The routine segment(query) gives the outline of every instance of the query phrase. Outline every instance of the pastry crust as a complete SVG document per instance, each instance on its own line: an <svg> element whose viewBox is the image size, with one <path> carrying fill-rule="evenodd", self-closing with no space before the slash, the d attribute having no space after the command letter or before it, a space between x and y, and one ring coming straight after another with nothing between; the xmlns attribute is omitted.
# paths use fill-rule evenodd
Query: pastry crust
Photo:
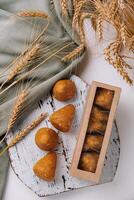
<svg viewBox="0 0 134 200"><path fill-rule="evenodd" d="M53 126L59 130L63 132L68 132L71 128L72 123L75 113L75 106L71 104L68 105L54 112L50 117L50 121Z"/></svg>
<svg viewBox="0 0 134 200"><path fill-rule="evenodd" d="M53 90L52 92L54 97L58 100L60 101L64 101L72 99L76 94L76 87L73 81L69 80L60 80L54 85Z"/></svg>
<svg viewBox="0 0 134 200"><path fill-rule="evenodd" d="M58 143L58 135L53 129L49 128L42 128L38 130L35 136L35 142L38 147L42 150L44 150L48 151L52 150L57 147Z"/></svg>
<svg viewBox="0 0 134 200"><path fill-rule="evenodd" d="M99 159L99 155L98 154L94 152L89 152L91 153L82 153L79 164L79 169L86 171L87 171L95 173L97 165L98 159Z"/></svg>
<svg viewBox="0 0 134 200"><path fill-rule="evenodd" d="M91 113L91 115L89 121L87 132L89 133L94 132L104 133L106 129L108 119L109 115L109 112L107 111L102 110L96 106L93 106Z"/></svg>
<svg viewBox="0 0 134 200"><path fill-rule="evenodd" d="M114 94L115 93L111 90L110 90L103 88L98 88L97 91L95 98L95 104L103 108L103 109L110 110L111 107Z"/></svg>
<svg viewBox="0 0 134 200"><path fill-rule="evenodd" d="M85 139L83 147L83 151L87 151L91 150L100 151L102 146L103 140L103 136L99 135L87 135Z"/></svg>
<svg viewBox="0 0 134 200"><path fill-rule="evenodd" d="M36 175L37 176L42 179L48 181L53 181L55 176L56 164L57 160L57 156L55 152L49 152L49 153L38 161L36 163L33 167L33 170Z"/></svg>

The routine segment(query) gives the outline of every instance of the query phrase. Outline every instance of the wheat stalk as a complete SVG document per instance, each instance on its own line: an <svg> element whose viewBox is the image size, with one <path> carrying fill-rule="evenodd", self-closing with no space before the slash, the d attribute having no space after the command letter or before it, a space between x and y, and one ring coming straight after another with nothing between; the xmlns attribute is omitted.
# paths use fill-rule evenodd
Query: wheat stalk
<svg viewBox="0 0 134 200"><path fill-rule="evenodd" d="M21 109L25 101L28 94L28 90L25 89L21 91L19 95L18 95L14 105L12 109L11 116L10 114L8 125L7 130L5 135L0 142L1 143L2 143L8 134L11 129L14 125L17 119Z"/></svg>
<svg viewBox="0 0 134 200"><path fill-rule="evenodd" d="M64 62L68 62L73 60L79 56L84 52L85 46L85 36L83 26L84 19L88 17L90 17L92 16L88 13L82 13L81 18L80 16L79 27L79 32L80 42L81 44L71 52L65 56L62 60Z"/></svg>
<svg viewBox="0 0 134 200"><path fill-rule="evenodd" d="M38 43L37 42L47 29L49 25L49 20L48 18L48 22L47 24L43 29L42 31L33 42L31 46L21 55L12 62L14 64L8 75L7 80L4 82L3 83L0 88L1 89L6 82L9 81L17 75L17 73L27 65L31 64L31 62L34 58L38 52L40 48L40 44Z"/></svg>
<svg viewBox="0 0 134 200"><path fill-rule="evenodd" d="M46 62L51 58L58 54L60 52L74 43L75 42L71 42L67 44L59 49L53 53L40 63L32 69L31 70L27 72L23 75L17 80L16 80L2 91L0 92L0 96L1 95L12 87L25 78L34 71L40 66Z"/></svg>
<svg viewBox="0 0 134 200"><path fill-rule="evenodd" d="M61 4L61 7L63 16L67 16L68 14L67 1L68 0L60 0Z"/></svg>
<svg viewBox="0 0 134 200"><path fill-rule="evenodd" d="M80 0L73 0L73 3L74 11L76 7L79 1Z"/></svg>
<svg viewBox="0 0 134 200"><path fill-rule="evenodd" d="M133 0L125 0L127 1L122 0L104 1L98 0L90 1L92 0L87 1L87 5L84 1L80 0L73 0L74 11L74 15L72 25L77 31L80 37L80 46L73 51L71 56L71 53L63 58L63 60L67 61L71 61L68 59L74 59L77 53L78 53L79 56L79 51L82 47L83 44L85 44L85 36L83 28L83 23L80 23L80 20L83 14L88 13L90 18L91 18L96 30L98 35L98 39L101 40L103 35L103 29L102 24L104 20L111 24L116 29L117 33L117 37L116 42L110 44L108 48L106 48L104 52L105 58L108 62L114 66L123 78L124 79L131 85L133 82L126 70L127 69L131 69L130 64L126 63L122 56L120 54L122 46L126 47L133 52L134 52L134 33L133 28L134 20L133 16L134 12L133 13L134 7ZM81 5L83 4L84 6ZM88 8L89 5L89 10Z"/></svg>
<svg viewBox="0 0 134 200"><path fill-rule="evenodd" d="M86 47L82 44L80 45L71 52L65 56L62 60L63 62L67 62L71 61L75 59L80 55L82 54L85 48Z"/></svg>
<svg viewBox="0 0 134 200"><path fill-rule="evenodd" d="M105 47L104 54L105 58L109 63L110 64L114 66L114 68L116 68L119 73L128 84L131 85L133 84L133 80L129 77L128 73L125 71L124 66L128 68L129 66L121 57L119 54L119 47L120 43L121 42L117 41L112 43L106 48ZM112 58L110 52L113 51L113 55L115 56L115 59Z"/></svg>
<svg viewBox="0 0 134 200"><path fill-rule="evenodd" d="M6 146L0 154L0 158L10 147L12 147L20 141L26 136L30 133L29 132L39 125L47 116L47 114L42 113L38 118L34 120L25 128L16 135L7 146L7 148Z"/></svg>
<svg viewBox="0 0 134 200"><path fill-rule="evenodd" d="M130 38L129 39L129 34L128 34L126 25L123 23L125 22L123 22L120 27L120 34L122 42L124 46L124 47L128 47L128 45L126 45L130 42L128 42Z"/></svg>
<svg viewBox="0 0 134 200"><path fill-rule="evenodd" d="M91 15L87 13L82 13L79 21L79 30L80 42L85 45L86 41L85 43L85 34L83 26L84 20L84 19L88 17L88 18L92 16Z"/></svg>
<svg viewBox="0 0 134 200"><path fill-rule="evenodd" d="M120 68L117 68L117 70L119 73L123 78L130 86L133 85L133 81L129 76L127 72L122 68L118 67ZM116 65L116 64L115 63L115 65Z"/></svg>
<svg viewBox="0 0 134 200"><path fill-rule="evenodd" d="M63 62L67 62L71 61L75 59L83 53L85 48L85 36L83 26L84 19L91 16L90 14L86 13L82 13L81 18L80 16L79 28L79 32L80 42L81 44L71 52L65 56L62 60Z"/></svg>
<svg viewBox="0 0 134 200"><path fill-rule="evenodd" d="M133 53L134 51L134 34L132 37L128 39L127 44L127 45L130 51L131 50Z"/></svg>
<svg viewBox="0 0 134 200"><path fill-rule="evenodd" d="M17 16L24 17L39 17L47 19L48 17L48 16L45 12L41 11L22 11L18 13L17 12Z"/></svg>
<svg viewBox="0 0 134 200"><path fill-rule="evenodd" d="M120 41L116 40L118 41L113 42L110 46L109 48L108 46L109 52L113 53L113 54L115 57L116 61L120 67L121 66L129 69L132 69L130 65L124 61L121 55L119 55L120 50L121 48L120 49L121 43L121 41Z"/></svg>
<svg viewBox="0 0 134 200"><path fill-rule="evenodd" d="M122 10L125 9L124 1L122 0L118 0L118 4L119 6Z"/></svg>
<svg viewBox="0 0 134 200"><path fill-rule="evenodd" d="M28 48L28 50L27 50L19 57L14 65L11 69L7 77L8 82L9 81L13 79L18 73L19 72L26 66L30 64L33 59L34 59L38 52L40 47L40 44L38 43L35 44L31 46L33 47Z"/></svg>
<svg viewBox="0 0 134 200"><path fill-rule="evenodd" d="M118 1L117 0L113 0L109 2L111 3L108 5L109 9L107 9L107 17L110 19L114 19L115 15L116 11L117 13L118 5ZM109 13L109 11L110 11L110 12Z"/></svg>
<svg viewBox="0 0 134 200"><path fill-rule="evenodd" d="M9 119L7 131L8 133L9 131L13 126L16 121L16 120L21 109L25 101L28 94L28 90L26 89L24 89L24 91L23 89L17 97L16 102L15 100L15 105L13 107L11 115Z"/></svg>
<svg viewBox="0 0 134 200"><path fill-rule="evenodd" d="M72 25L73 28L76 28L76 25L78 25L78 20L81 13L81 10L83 6L86 2L86 0L82 0L79 2L78 3L76 6L73 18Z"/></svg>

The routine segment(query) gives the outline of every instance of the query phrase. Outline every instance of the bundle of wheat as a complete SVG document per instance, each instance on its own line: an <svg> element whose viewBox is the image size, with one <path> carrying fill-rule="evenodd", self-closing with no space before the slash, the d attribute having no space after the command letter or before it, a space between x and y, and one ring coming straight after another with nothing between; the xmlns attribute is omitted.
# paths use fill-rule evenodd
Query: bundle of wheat
<svg viewBox="0 0 134 200"><path fill-rule="evenodd" d="M72 57L70 52L64 59L63 57L63 61L68 61L74 59L78 56L84 51L84 47L86 47L86 44L84 42L84 37L83 22L85 18L90 18L92 23L93 27L97 33L98 39L99 41L103 39L103 22L105 21L112 25L116 30L116 36L115 41L110 44L104 51L104 55L106 60L117 69L117 70L123 78L129 85L133 85L133 81L130 77L127 70L131 68L126 62L121 54L121 51L125 48L132 52L134 52L134 5L133 0L112 0L114 1L106 0L75 0L71 3L73 3L74 12L72 22L72 29L73 29L77 30L78 36L79 34L80 45L77 49L72 52ZM61 7L63 11L65 9L62 3ZM68 9L70 8L65 8Z"/></svg>

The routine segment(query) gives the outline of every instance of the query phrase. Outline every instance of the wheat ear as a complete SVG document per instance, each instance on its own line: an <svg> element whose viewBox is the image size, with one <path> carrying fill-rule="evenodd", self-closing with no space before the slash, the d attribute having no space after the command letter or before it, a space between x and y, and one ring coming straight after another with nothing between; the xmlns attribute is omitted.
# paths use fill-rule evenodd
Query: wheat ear
<svg viewBox="0 0 134 200"><path fill-rule="evenodd" d="M121 42L117 40L118 41L116 41L112 43L111 42L111 46L110 44L108 48L107 48L109 52L109 56L111 51L111 54L112 52L114 57L115 55L115 60L118 64L120 66L124 67L128 69L132 69L132 68L129 64L125 62L125 59L124 61L121 55L119 55L120 50Z"/></svg>
<svg viewBox="0 0 134 200"><path fill-rule="evenodd" d="M99 42L101 39L102 41L103 35L103 25L102 27L103 20L101 15L100 14L97 20L97 25L96 29Z"/></svg>
<svg viewBox="0 0 134 200"><path fill-rule="evenodd" d="M85 48L85 36L83 28L83 23L85 18L90 16L89 14L85 13L83 13L80 18L79 27L79 32L80 42L81 44L71 52L65 56L62 60L63 62L67 62L71 61L75 59L83 53Z"/></svg>
<svg viewBox="0 0 134 200"><path fill-rule="evenodd" d="M40 11L22 11L18 13L17 16L24 17L39 17L47 19L48 18L48 14L44 13L46 12Z"/></svg>
<svg viewBox="0 0 134 200"><path fill-rule="evenodd" d="M126 42L127 42L128 35L126 27L124 23L121 24L120 32L121 38L124 46L126 46Z"/></svg>
<svg viewBox="0 0 134 200"><path fill-rule="evenodd" d="M15 64L14 65L11 69L8 75L7 80L9 81L13 79L18 73L19 72L26 66L30 64L33 59L34 59L38 52L40 47L40 44L38 43L33 45L31 45L33 46L27 49L29 50L27 50L17 59Z"/></svg>
<svg viewBox="0 0 134 200"><path fill-rule="evenodd" d="M116 11L117 13L118 5L118 1L117 0L113 0L109 2L111 3L107 6L109 6L109 9L107 11L107 17L110 19L114 19L115 15ZM110 11L110 12L109 13L109 11Z"/></svg>
<svg viewBox="0 0 134 200"><path fill-rule="evenodd" d="M15 123L19 113L25 101L27 96L28 96L28 90L25 89L21 91L21 92L17 97L17 99L14 106L13 107L11 115L9 119L7 131L8 133L9 131L13 126Z"/></svg>
<svg viewBox="0 0 134 200"><path fill-rule="evenodd" d="M2 143L8 134L11 129L11 127L12 129L14 125L16 121L16 120L18 117L20 111L25 101L28 94L28 90L24 89L25 90L22 90L20 94L17 96L17 100L16 100L15 104L12 109L11 116L10 115L9 120L7 130L5 135L0 142L0 144Z"/></svg>
<svg viewBox="0 0 134 200"><path fill-rule="evenodd" d="M77 5L75 9L75 10L72 23L72 27L75 28L76 28L76 25L78 25L79 17L81 13L81 10L83 6L86 2L86 0L81 0Z"/></svg>
<svg viewBox="0 0 134 200"><path fill-rule="evenodd" d="M76 48L71 52L65 56L62 60L64 62L68 62L73 60L83 53L83 52L85 48L84 44L82 44Z"/></svg>
<svg viewBox="0 0 134 200"><path fill-rule="evenodd" d="M26 136L30 133L29 132L39 125L47 116L47 114L42 113L38 118L34 120L25 128L16 135L7 146L7 148L6 146L0 154L0 157L11 147L18 143L20 141Z"/></svg>
<svg viewBox="0 0 134 200"><path fill-rule="evenodd" d="M73 0L73 3L74 11L78 3L78 0Z"/></svg>
<svg viewBox="0 0 134 200"><path fill-rule="evenodd" d="M4 93L19 82L24 79L30 74L34 71L41 65L45 63L51 58L58 54L60 52L74 43L75 42L71 42L67 44L66 45L59 49L55 52L53 53L44 60L39 64L29 71L27 72L23 75L17 80L16 80L7 87L2 91L1 90L0 95L2 95Z"/></svg>
<svg viewBox="0 0 134 200"><path fill-rule="evenodd" d="M68 14L67 1L68 0L60 0L61 4L61 8L63 16L67 16Z"/></svg>
<svg viewBox="0 0 134 200"><path fill-rule="evenodd" d="M127 72L125 71L124 66L126 64L124 60L121 57L118 52L119 44L119 42L117 41L112 43L104 50L104 54L105 58L109 63L110 64L114 66L114 68L116 68L119 73L123 78L129 85L133 85L133 81L129 76ZM115 56L115 59L112 58L110 52L113 51L113 55ZM127 65L126 67L128 67Z"/></svg>
<svg viewBox="0 0 134 200"><path fill-rule="evenodd" d="M84 19L90 17L91 15L87 13L83 13L80 18L79 27L79 32L80 42L81 44L71 52L65 56L62 60L64 62L72 61L73 60L79 56L84 52L85 46L85 36L83 26Z"/></svg>

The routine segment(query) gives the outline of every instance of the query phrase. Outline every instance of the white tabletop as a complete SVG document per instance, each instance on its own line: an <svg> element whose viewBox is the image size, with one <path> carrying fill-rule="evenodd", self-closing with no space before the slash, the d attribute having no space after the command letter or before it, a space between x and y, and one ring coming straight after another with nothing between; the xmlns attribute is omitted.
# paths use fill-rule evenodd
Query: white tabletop
<svg viewBox="0 0 134 200"><path fill-rule="evenodd" d="M64 199L65 200L75 200L75 199L79 200L83 199L102 200L130 200L134 199L134 157L133 159L134 151L134 87L129 87L122 79L117 73L115 69L106 62L102 53L102 48L99 47L104 45L103 44L99 45L95 42L95 37L96 37L94 32L91 28L90 22L87 20L85 23L85 27L88 47L84 62L82 62L80 66L81 70L80 71L81 77L89 83L93 80L99 81L111 84L118 86L122 88L122 93L118 108L116 117L120 135L121 141L121 152L119 164L115 178L113 182L106 184L89 188L82 189L75 191L68 192L58 195L50 197L44 198L43 199L53 200L57 199L60 200ZM4 200L37 200L42 199L37 196L24 185L21 182L14 173L10 167L9 173Z"/></svg>

